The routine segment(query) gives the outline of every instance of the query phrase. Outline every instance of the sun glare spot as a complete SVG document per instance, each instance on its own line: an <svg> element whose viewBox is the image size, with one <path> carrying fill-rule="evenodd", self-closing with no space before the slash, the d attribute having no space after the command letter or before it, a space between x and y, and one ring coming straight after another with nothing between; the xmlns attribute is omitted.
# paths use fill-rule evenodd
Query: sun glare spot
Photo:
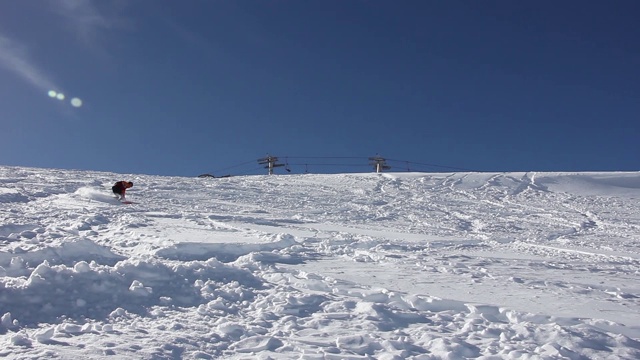
<svg viewBox="0 0 640 360"><path fill-rule="evenodd" d="M59 101L64 101L66 97L63 93L55 91L56 90L49 90L48 92L48 96L54 99L61 100ZM78 108L82 106L83 104L82 100L78 97L74 97L70 99L70 104L74 107Z"/></svg>
<svg viewBox="0 0 640 360"><path fill-rule="evenodd" d="M76 97L75 97L71 99L71 105L75 107L81 107L82 105L82 100Z"/></svg>

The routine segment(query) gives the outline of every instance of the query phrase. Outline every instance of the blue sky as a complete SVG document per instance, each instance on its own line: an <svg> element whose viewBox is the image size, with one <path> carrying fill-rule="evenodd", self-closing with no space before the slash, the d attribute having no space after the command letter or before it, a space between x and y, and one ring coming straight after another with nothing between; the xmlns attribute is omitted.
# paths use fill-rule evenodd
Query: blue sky
<svg viewBox="0 0 640 360"><path fill-rule="evenodd" d="M330 1L180 1L158 0L120 1L0 1L0 165L7 165L187 176L205 173L238 175L267 173L255 160L271 153L293 172L371 172L367 158L377 154L389 159L393 170L442 171L450 168L488 171L640 171L640 51L640 2L629 0L612 1ZM48 95L51 90L66 95L63 101ZM82 106L72 106L71 98L81 99Z"/></svg>

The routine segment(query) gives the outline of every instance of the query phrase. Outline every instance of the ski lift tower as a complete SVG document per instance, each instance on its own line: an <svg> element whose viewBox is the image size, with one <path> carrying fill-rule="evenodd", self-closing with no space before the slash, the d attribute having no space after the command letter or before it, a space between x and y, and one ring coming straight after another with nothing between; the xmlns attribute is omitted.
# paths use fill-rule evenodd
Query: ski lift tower
<svg viewBox="0 0 640 360"><path fill-rule="evenodd" d="M376 170L376 173L380 173L384 170L388 170L392 168L386 164L386 159L383 158L379 156L374 156L376 157L371 157L368 159L372 161L369 165L373 165L375 170Z"/></svg>
<svg viewBox="0 0 640 360"><path fill-rule="evenodd" d="M273 171L275 167L280 167L286 165L284 164L277 164L278 159L277 157L268 155L268 156L264 158L258 159L258 163L261 164L268 164L264 167L268 169L268 173L269 175L273 175Z"/></svg>

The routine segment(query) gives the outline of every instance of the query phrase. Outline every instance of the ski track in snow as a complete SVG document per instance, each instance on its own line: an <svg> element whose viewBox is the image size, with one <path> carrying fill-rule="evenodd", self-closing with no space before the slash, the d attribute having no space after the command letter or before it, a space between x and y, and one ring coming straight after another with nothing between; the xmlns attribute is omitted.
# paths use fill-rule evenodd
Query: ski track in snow
<svg viewBox="0 0 640 360"><path fill-rule="evenodd" d="M436 173L252 176L218 179L185 178L12 167L0 168L0 357L14 358L237 359L640 359L640 173ZM134 204L120 205L110 193L111 184L124 178L136 184L127 194Z"/></svg>

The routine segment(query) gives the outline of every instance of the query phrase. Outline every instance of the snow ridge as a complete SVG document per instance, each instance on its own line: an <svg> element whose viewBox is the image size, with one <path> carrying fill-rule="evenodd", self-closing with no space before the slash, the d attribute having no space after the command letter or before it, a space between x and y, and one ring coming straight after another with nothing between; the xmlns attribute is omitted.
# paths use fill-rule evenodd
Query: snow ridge
<svg viewBox="0 0 640 360"><path fill-rule="evenodd" d="M301 359L586 359L640 359L640 173L437 173L252 176L217 179L183 178L8 167L0 167L0 356L9 358L168 359ZM127 194L136 204L120 205L110 193L111 183L126 178L136 184Z"/></svg>

